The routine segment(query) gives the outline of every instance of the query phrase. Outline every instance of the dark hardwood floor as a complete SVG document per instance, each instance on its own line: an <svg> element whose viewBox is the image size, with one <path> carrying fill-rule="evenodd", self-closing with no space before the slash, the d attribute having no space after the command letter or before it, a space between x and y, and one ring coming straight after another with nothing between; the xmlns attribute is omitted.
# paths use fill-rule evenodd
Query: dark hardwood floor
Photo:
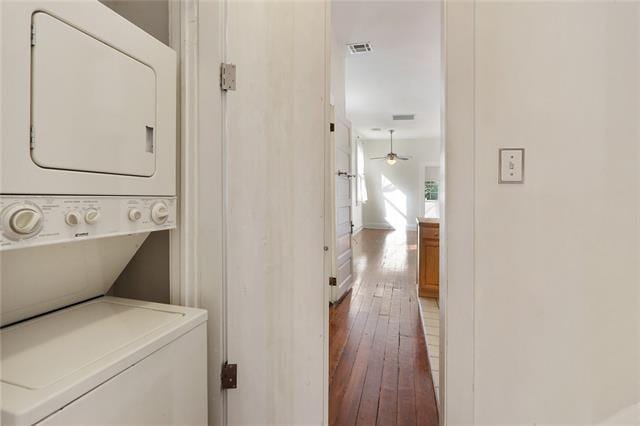
<svg viewBox="0 0 640 426"><path fill-rule="evenodd" d="M416 232L393 231L365 229L354 238L354 256L355 281L352 291L339 303L330 308L330 361L329 425L438 425L438 413L417 299L415 266Z"/></svg>

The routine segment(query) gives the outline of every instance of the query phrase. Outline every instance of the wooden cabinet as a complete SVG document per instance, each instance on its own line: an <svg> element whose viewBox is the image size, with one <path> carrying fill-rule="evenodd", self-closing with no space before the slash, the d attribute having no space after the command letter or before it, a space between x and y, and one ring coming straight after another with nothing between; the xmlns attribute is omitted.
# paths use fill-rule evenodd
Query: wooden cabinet
<svg viewBox="0 0 640 426"><path fill-rule="evenodd" d="M417 219L418 224L417 265L417 276L419 295L422 297L439 298L439 221L436 219Z"/></svg>

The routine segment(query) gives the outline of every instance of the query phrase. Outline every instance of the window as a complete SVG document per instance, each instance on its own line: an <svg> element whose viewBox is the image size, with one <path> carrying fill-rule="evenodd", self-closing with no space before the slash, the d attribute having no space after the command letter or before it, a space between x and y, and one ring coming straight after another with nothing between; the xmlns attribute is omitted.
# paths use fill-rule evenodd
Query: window
<svg viewBox="0 0 640 426"><path fill-rule="evenodd" d="M428 180L426 181L425 182L425 192L424 196L426 201L437 201L438 199L438 182L433 180Z"/></svg>
<svg viewBox="0 0 640 426"><path fill-rule="evenodd" d="M362 142L360 140L357 136L356 143L356 206L366 202L368 198L367 193L365 181L364 168L364 154L362 146Z"/></svg>
<svg viewBox="0 0 640 426"><path fill-rule="evenodd" d="M429 218L439 218L439 205L438 201L439 197L439 167L433 167L427 166L425 169L424 196L424 217Z"/></svg>

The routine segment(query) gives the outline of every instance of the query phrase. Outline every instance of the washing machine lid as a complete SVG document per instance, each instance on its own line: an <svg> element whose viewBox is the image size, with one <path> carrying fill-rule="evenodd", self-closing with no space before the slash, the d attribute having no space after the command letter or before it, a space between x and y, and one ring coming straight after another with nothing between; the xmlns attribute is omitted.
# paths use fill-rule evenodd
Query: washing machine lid
<svg viewBox="0 0 640 426"><path fill-rule="evenodd" d="M90 364L158 329L182 317L181 313L150 309L101 300L97 302L80 305L20 324L0 331L2 346L0 350L2 367L0 377L3 382L29 389L38 389L46 387Z"/></svg>
<svg viewBox="0 0 640 426"><path fill-rule="evenodd" d="M109 297L103 297L4 328L0 330L0 384L2 419L3 424L33 424L138 362L206 321L207 315L205 310Z"/></svg>

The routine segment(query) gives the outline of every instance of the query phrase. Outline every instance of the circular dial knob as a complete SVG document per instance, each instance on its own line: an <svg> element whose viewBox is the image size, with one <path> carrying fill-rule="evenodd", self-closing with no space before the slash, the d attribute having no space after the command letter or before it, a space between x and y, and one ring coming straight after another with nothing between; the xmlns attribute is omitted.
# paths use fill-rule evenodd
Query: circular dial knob
<svg viewBox="0 0 640 426"><path fill-rule="evenodd" d="M65 218L65 222L70 226L74 226L78 225L81 221L81 216L78 212L72 211L66 214Z"/></svg>
<svg viewBox="0 0 640 426"><path fill-rule="evenodd" d="M35 204L29 203L20 203L7 207L2 213L2 218L5 236L11 239L17 240L31 237L37 234L42 229L44 216L40 209Z"/></svg>
<svg viewBox="0 0 640 426"><path fill-rule="evenodd" d="M85 222L88 224L93 224L97 223L100 216L100 212L96 209L90 209L86 211L85 216Z"/></svg>
<svg viewBox="0 0 640 426"><path fill-rule="evenodd" d="M42 219L42 214L37 210L29 208L21 208L12 214L10 218L10 226L11 230L18 234L24 235L28 235L34 232L38 227Z"/></svg>
<svg viewBox="0 0 640 426"><path fill-rule="evenodd" d="M157 202L152 206L151 215L152 220L157 224L164 224L167 220L169 216L169 210L167 206L164 202Z"/></svg>
<svg viewBox="0 0 640 426"><path fill-rule="evenodd" d="M142 217L142 213L139 209L135 208L131 208L128 213L128 216L129 220L134 222L140 220Z"/></svg>

